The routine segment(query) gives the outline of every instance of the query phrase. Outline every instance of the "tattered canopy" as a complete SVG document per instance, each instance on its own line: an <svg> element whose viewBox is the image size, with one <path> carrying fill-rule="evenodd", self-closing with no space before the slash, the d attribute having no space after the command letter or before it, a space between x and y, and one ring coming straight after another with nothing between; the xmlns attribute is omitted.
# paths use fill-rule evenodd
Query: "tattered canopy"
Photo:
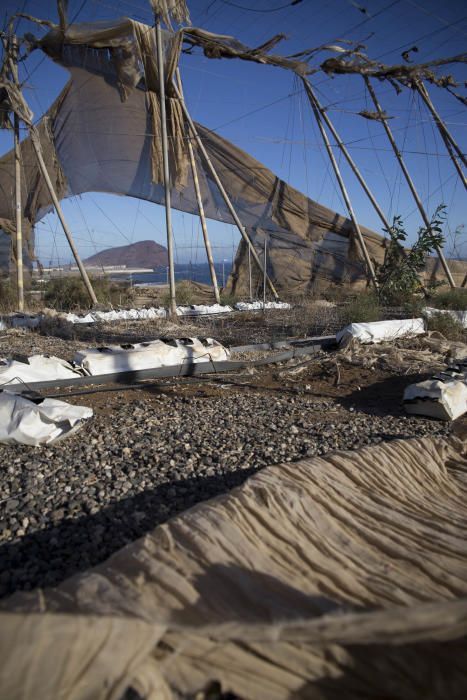
<svg viewBox="0 0 467 700"><path fill-rule="evenodd" d="M54 104L39 123L39 134L46 162L60 198L95 191L131 196L160 204L164 204L157 66L154 29L129 19L68 26L65 32L54 26L39 43L40 48L70 71L70 80ZM360 278L365 274L349 220L311 200L281 180L262 164L218 135L198 124L200 135L212 161L253 243L261 251L265 235L269 240L268 272L283 290L305 291L318 275L334 280ZM185 141L188 135L178 100L171 85L182 45L182 34L165 31L163 35L168 108L172 207L195 215L198 210ZM40 176L30 143L27 138L22 144L23 166L23 215L26 237L34 225L51 207L50 197ZM0 160L0 225L9 234L14 228L14 156L10 152ZM194 144L204 208L209 218L232 224L231 216ZM228 37L218 37L196 29L183 29L184 33L215 45L240 53L247 48ZM362 229L373 258L381 259L384 251L384 239L371 231ZM241 245L234 273L234 285L238 292L247 280L240 264L246 249ZM249 50L259 60L274 63L275 59L258 50Z"/></svg>

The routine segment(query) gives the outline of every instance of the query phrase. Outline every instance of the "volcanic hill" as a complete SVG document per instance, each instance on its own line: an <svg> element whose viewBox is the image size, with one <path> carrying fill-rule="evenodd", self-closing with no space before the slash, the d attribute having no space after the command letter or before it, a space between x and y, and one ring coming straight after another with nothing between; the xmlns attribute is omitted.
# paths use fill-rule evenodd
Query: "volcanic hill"
<svg viewBox="0 0 467 700"><path fill-rule="evenodd" d="M150 240L136 242L128 245L110 248L102 251L86 259L84 263L90 266L125 266L128 268L142 268L153 269L166 266L168 262L167 249L163 246Z"/></svg>

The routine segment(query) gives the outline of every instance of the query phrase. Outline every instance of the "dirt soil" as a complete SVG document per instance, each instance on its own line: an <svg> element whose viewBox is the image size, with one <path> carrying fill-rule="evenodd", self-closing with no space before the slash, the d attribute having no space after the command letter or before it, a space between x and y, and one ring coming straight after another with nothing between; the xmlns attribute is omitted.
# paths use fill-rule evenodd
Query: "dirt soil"
<svg viewBox="0 0 467 700"><path fill-rule="evenodd" d="M194 504L233 488L265 466L344 449L351 450L382 441L428 435L466 434L467 424L464 417L453 424L405 415L401 400L406 385L430 376L430 356L419 339L372 353L323 352L269 365L251 366L234 372L148 381L135 386L111 385L50 390L41 393L93 408L94 415L79 432L57 444L33 448L22 445L0 445L0 596L39 586L53 585L104 560L113 552ZM46 353L71 360L76 349L94 344L80 337L65 338L17 329L0 334L0 357ZM262 324L257 321L244 320L240 332L224 318L209 335L222 339L230 337L245 344L259 338L263 342L277 339L276 331L287 326L282 315ZM171 335L202 335L211 322L205 319L175 326L143 324L133 341ZM128 327L113 325L112 338L128 339ZM403 367L396 364L405 351L414 353ZM439 366L445 358L433 355L433 367ZM263 352L250 355L253 360L268 355Z"/></svg>

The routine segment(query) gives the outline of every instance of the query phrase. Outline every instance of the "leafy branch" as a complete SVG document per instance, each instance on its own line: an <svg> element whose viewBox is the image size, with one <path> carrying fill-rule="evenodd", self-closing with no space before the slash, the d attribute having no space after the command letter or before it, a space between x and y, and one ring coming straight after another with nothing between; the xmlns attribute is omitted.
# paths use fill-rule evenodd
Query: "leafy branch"
<svg viewBox="0 0 467 700"><path fill-rule="evenodd" d="M389 234L390 240L383 263L377 270L377 279L379 287L379 295L382 302L388 304L398 304L406 300L415 293L424 291L422 277L426 263L426 258L444 244L445 238L442 232L442 228L446 218L446 206L442 204L437 207L428 227L421 227L418 232L416 242L410 249L406 249L407 234L400 216L394 216L392 227L384 230Z"/></svg>

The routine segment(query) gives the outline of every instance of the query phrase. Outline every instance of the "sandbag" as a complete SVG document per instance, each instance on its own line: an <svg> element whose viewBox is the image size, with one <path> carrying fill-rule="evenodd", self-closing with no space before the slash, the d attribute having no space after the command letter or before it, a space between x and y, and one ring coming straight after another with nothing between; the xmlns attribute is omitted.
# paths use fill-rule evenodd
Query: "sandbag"
<svg viewBox="0 0 467 700"><path fill-rule="evenodd" d="M399 338L408 337L425 333L424 323L422 318L417 319L391 320L373 322L351 323L336 334L336 339L339 344L345 345L354 339L361 343L376 343L388 341L393 341Z"/></svg>
<svg viewBox="0 0 467 700"><path fill-rule="evenodd" d="M0 387L9 384L36 382L60 379L71 379L80 376L81 372L66 361L54 356L36 354L22 360L12 359L4 359L0 360Z"/></svg>
<svg viewBox="0 0 467 700"><path fill-rule="evenodd" d="M96 375L156 368L167 366L175 366L185 363L193 363L222 361L229 360L230 352L214 339L185 338L183 339L158 339L153 341L123 345L113 345L76 351L74 360L87 374Z"/></svg>

